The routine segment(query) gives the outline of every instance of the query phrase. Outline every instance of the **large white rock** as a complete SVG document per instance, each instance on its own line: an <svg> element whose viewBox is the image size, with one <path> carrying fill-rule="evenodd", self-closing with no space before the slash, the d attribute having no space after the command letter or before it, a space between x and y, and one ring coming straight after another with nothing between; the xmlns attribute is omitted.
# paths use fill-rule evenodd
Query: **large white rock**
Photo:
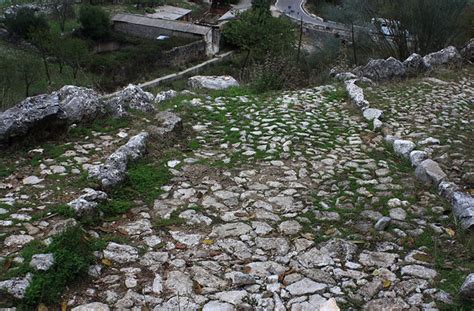
<svg viewBox="0 0 474 311"><path fill-rule="evenodd" d="M219 90L226 89L230 87L238 87L239 85L237 80L230 76L194 76L188 79L188 85L192 88L202 88L214 90Z"/></svg>
<svg viewBox="0 0 474 311"><path fill-rule="evenodd" d="M228 303L221 302L217 301L209 301L211 302L206 303L203 308L202 310L205 311L231 311L235 310L234 306Z"/></svg>
<svg viewBox="0 0 474 311"><path fill-rule="evenodd" d="M0 114L0 142L7 142L15 137L23 136L30 132L33 128L47 123L48 126L69 124L81 121L91 120L99 115L103 114L102 104L97 93L90 89L73 86L64 86L63 88L50 94L44 94L27 98L15 106L7 110Z"/></svg>
<svg viewBox="0 0 474 311"><path fill-rule="evenodd" d="M411 164L416 167L417 166L422 162L428 158L428 156L426 152L417 150L413 150L409 155Z"/></svg>
<svg viewBox="0 0 474 311"><path fill-rule="evenodd" d="M30 266L37 270L47 271L50 267L54 265L55 262L54 257L52 253L47 253L49 254L37 254L33 255L31 260L30 262Z"/></svg>
<svg viewBox="0 0 474 311"><path fill-rule="evenodd" d="M21 278L17 278L3 281L0 281L0 291L5 291L11 295L16 298L21 299L23 298L26 292L26 290L30 283L33 275L29 272L25 277Z"/></svg>
<svg viewBox="0 0 474 311"><path fill-rule="evenodd" d="M137 261L139 257L138 254L138 250L134 247L127 245L118 244L114 242L110 242L107 246L103 253L105 258L118 263L126 263L133 262Z"/></svg>
<svg viewBox="0 0 474 311"><path fill-rule="evenodd" d="M346 90L352 103L360 109L363 109L369 106L369 104L367 100L365 100L363 89L355 83L359 80L355 79L351 79L353 80L349 80L345 81L345 84Z"/></svg>
<svg viewBox="0 0 474 311"><path fill-rule="evenodd" d="M409 265L401 268L401 274L404 275L408 275L413 276L424 279L430 280L434 279L438 275L436 271L430 268L424 267L426 266L416 265Z"/></svg>
<svg viewBox="0 0 474 311"><path fill-rule="evenodd" d="M383 111L379 109L372 108L368 108L363 111L363 116L369 121L382 118L383 114Z"/></svg>
<svg viewBox="0 0 474 311"><path fill-rule="evenodd" d="M442 65L459 64L462 60L461 56L457 49L453 45L448 47L441 50L427 55L423 57L424 63L430 68Z"/></svg>
<svg viewBox="0 0 474 311"><path fill-rule="evenodd" d="M83 214L94 210L97 206L99 201L103 201L107 199L107 195L104 191L95 190L91 188L86 188L82 190L83 194L78 198L68 203L68 207L69 205L79 215L83 215Z"/></svg>
<svg viewBox="0 0 474 311"><path fill-rule="evenodd" d="M397 154L402 156L408 159L411 152L417 146L411 141L398 139L393 142L393 143L394 152Z"/></svg>
<svg viewBox="0 0 474 311"><path fill-rule="evenodd" d="M460 289L460 296L461 296L468 299L474 299L474 273L470 273L466 278Z"/></svg>
<svg viewBox="0 0 474 311"><path fill-rule="evenodd" d="M11 235L7 237L4 242L4 245L8 247L21 247L30 242L34 240L34 239L32 236L28 235Z"/></svg>
<svg viewBox="0 0 474 311"><path fill-rule="evenodd" d="M72 310L70 311L109 311L110 309L107 305L99 302L92 302L94 303L90 303L82 305L72 308Z"/></svg>
<svg viewBox="0 0 474 311"><path fill-rule="evenodd" d="M360 67L356 70L356 74L363 76L375 81L392 79L395 78L403 78L406 74L406 69L402 62L392 57L385 60L383 59L373 59L369 61L367 65Z"/></svg>
<svg viewBox="0 0 474 311"><path fill-rule="evenodd" d="M290 285L286 287L286 290L292 295L301 295L310 294L322 291L327 288L327 284L319 283L315 282L308 278L303 278L303 279Z"/></svg>
<svg viewBox="0 0 474 311"><path fill-rule="evenodd" d="M466 59L472 62L473 60L474 62L474 38L471 38L465 45L461 50L461 55Z"/></svg>
<svg viewBox="0 0 474 311"><path fill-rule="evenodd" d="M252 228L248 225L244 223L238 222L240 223L229 223L217 226L214 227L211 233L211 236L217 236L221 238L223 238L231 236L239 236L245 234L246 234L252 230Z"/></svg>
<svg viewBox="0 0 474 311"><path fill-rule="evenodd" d="M155 98L151 93L143 91L140 87L132 84L129 84L126 88L116 93L105 101L105 106L108 112L112 114L112 116L119 118L128 115L128 109L137 110L143 112L148 112L148 113L156 111L154 105L153 105Z"/></svg>
<svg viewBox="0 0 474 311"><path fill-rule="evenodd" d="M193 293L193 283L191 279L187 274L180 271L172 271L168 273L167 278L165 282L165 288L174 294L183 296L189 295Z"/></svg>
<svg viewBox="0 0 474 311"><path fill-rule="evenodd" d="M421 72L426 71L428 67L425 63L422 56L418 54L414 53L408 57L403 63L403 64L406 68L408 74L415 75L419 74Z"/></svg>
<svg viewBox="0 0 474 311"><path fill-rule="evenodd" d="M448 176L444 172L440 167L438 163L430 159L426 159L420 163L417 167L415 171L416 176L423 182L427 183L431 183L436 186L443 180Z"/></svg>
<svg viewBox="0 0 474 311"><path fill-rule="evenodd" d="M35 185L40 183L44 181L44 179L41 179L36 176L28 176L22 180L22 183L25 185Z"/></svg>
<svg viewBox="0 0 474 311"><path fill-rule="evenodd" d="M121 182L125 179L128 162L137 160L145 154L146 150L146 145L149 135L146 131L134 136L124 145L120 147L106 159L105 164L89 166L88 170L89 176L98 179L105 188L109 188L114 186Z"/></svg>

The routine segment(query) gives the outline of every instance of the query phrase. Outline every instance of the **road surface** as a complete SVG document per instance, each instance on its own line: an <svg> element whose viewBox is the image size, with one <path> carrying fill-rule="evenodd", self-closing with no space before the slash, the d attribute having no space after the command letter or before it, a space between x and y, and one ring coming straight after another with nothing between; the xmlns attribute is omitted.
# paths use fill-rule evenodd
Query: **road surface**
<svg viewBox="0 0 474 311"><path fill-rule="evenodd" d="M276 0L275 6L279 11L293 19L301 21L302 19L304 23L335 30L346 31L348 30L345 25L329 21L326 21L322 18L309 13L305 10L304 5L305 0Z"/></svg>

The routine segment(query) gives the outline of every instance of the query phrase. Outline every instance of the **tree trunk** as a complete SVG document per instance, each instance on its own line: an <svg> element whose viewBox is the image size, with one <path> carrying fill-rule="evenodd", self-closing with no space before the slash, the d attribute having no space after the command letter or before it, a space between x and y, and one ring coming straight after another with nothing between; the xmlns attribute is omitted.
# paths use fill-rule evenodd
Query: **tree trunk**
<svg viewBox="0 0 474 311"><path fill-rule="evenodd" d="M251 52L249 48L249 50L247 52L244 62L240 70L240 78L242 81L242 78L243 72L246 66Z"/></svg>
<svg viewBox="0 0 474 311"><path fill-rule="evenodd" d="M64 73L63 72L63 68L64 66L62 61L58 61L59 71L60 74Z"/></svg>
<svg viewBox="0 0 474 311"><path fill-rule="evenodd" d="M43 62L48 82L49 86L51 83L51 79L50 75L49 68L47 61L47 56L45 55L43 55Z"/></svg>
<svg viewBox="0 0 474 311"><path fill-rule="evenodd" d="M358 64L357 53L356 49L355 34L354 25L355 24L351 23L351 28L352 46L353 52L354 62L357 67Z"/></svg>
<svg viewBox="0 0 474 311"><path fill-rule="evenodd" d="M300 54L301 50L302 41L303 29L303 20L301 17L300 28L300 33L298 46L297 57L297 63L299 63Z"/></svg>

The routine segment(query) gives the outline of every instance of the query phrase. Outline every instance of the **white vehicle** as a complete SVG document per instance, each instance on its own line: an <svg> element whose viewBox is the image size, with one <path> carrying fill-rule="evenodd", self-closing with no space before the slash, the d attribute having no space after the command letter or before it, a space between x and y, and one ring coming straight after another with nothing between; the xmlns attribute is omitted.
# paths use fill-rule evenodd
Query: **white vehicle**
<svg viewBox="0 0 474 311"><path fill-rule="evenodd" d="M391 37L395 36L400 34L399 27L400 27L400 23L399 21L391 20L383 18L372 18L371 21L372 24L377 27L377 28L384 36ZM405 35L409 38L409 34L407 30L405 30Z"/></svg>

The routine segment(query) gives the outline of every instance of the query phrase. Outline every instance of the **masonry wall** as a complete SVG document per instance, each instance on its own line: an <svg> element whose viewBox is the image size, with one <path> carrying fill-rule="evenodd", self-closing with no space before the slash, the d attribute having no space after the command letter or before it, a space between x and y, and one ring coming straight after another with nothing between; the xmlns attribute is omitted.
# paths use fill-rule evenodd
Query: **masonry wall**
<svg viewBox="0 0 474 311"><path fill-rule="evenodd" d="M200 40L183 46L176 47L170 50L163 53L163 60L173 65L183 65L189 62L206 58L206 48L207 44L204 40Z"/></svg>
<svg viewBox="0 0 474 311"><path fill-rule="evenodd" d="M117 20L114 24L114 29L117 31L144 38L155 39L160 35L181 37L186 38L202 39L202 36L182 32L174 31L157 27L153 27L121 22L117 22Z"/></svg>

